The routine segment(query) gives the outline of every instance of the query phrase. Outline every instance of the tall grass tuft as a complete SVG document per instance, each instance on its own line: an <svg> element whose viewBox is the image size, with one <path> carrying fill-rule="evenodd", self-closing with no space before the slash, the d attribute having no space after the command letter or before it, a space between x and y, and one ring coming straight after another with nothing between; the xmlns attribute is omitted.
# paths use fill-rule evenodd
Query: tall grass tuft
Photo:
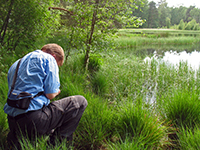
<svg viewBox="0 0 200 150"><path fill-rule="evenodd" d="M108 93L108 89L109 91L108 86L108 80L106 75L105 77L105 75L100 69L100 71L95 73L95 74L91 79L92 88L95 94L99 95L100 96L106 96Z"/></svg>
<svg viewBox="0 0 200 150"><path fill-rule="evenodd" d="M75 148L81 150L93 150L100 149L104 147L107 140L114 135L114 131L115 132L113 123L116 118L114 114L115 114L115 111L111 108L109 108L109 107L105 101L91 95L85 95L85 96L88 101L88 106L85 111L75 134Z"/></svg>
<svg viewBox="0 0 200 150"><path fill-rule="evenodd" d="M182 89L183 90L175 89L174 88L174 93L163 98L164 102L162 108L163 106L164 111L161 112L165 112L162 114L166 121L171 121L173 127L179 128L181 127L185 127L194 128L195 126L195 124L199 124L200 122L200 116L199 118L200 110L200 103L198 94L194 91L190 91L192 92Z"/></svg>
<svg viewBox="0 0 200 150"><path fill-rule="evenodd" d="M61 92L57 98L57 99L73 95L81 95L85 93L84 89L86 89L85 87L89 84L86 80L86 75L84 71L80 57L82 56L78 55L77 55L73 57L74 58L70 57L68 58L67 62L65 62L63 66L60 68L60 72Z"/></svg>
<svg viewBox="0 0 200 150"><path fill-rule="evenodd" d="M164 125L162 121L160 121L159 116L156 115L153 111L146 108L144 106L142 103L142 99L138 99L137 101L139 102L138 104L129 102L125 102L123 103L125 104L120 107L118 115L118 119L115 121L116 125L116 129L121 139L126 141L128 139L125 139L129 136L130 140L135 139L140 139L141 144L146 148L150 149L154 148L161 147L165 144L167 145L167 134L166 134L168 127Z"/></svg>
<svg viewBox="0 0 200 150"><path fill-rule="evenodd" d="M131 139L127 137L126 138L125 140L120 139L120 140L114 143L112 142L109 143L108 146L110 150L148 150L149 148L145 146L145 142L144 144L142 137L136 137Z"/></svg>
<svg viewBox="0 0 200 150"><path fill-rule="evenodd" d="M200 130L199 125L196 125L194 129L186 128L187 129L181 128L181 130L178 134L180 147L181 150L199 150L200 148Z"/></svg>

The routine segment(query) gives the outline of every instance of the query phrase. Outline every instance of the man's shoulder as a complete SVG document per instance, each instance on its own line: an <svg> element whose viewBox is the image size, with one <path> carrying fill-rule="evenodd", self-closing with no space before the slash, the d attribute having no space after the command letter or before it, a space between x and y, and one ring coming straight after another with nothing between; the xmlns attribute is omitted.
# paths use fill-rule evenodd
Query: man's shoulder
<svg viewBox="0 0 200 150"><path fill-rule="evenodd" d="M42 51L43 50L36 50L32 52L31 51L32 57L42 58L46 59L51 60L53 59L54 61L54 57L52 55Z"/></svg>

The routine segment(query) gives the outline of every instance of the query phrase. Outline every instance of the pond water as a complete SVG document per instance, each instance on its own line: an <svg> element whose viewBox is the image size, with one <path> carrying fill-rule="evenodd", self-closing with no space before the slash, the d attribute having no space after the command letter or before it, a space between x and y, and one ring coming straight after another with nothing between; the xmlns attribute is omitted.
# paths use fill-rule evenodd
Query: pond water
<svg viewBox="0 0 200 150"><path fill-rule="evenodd" d="M185 62L194 70L196 70L200 68L200 50L198 47L196 51L196 49L193 49L193 51L181 50L177 51L171 50L168 51L162 50L163 53L158 53L161 49L157 52L155 48L153 54L154 55L149 55L148 57L144 58L144 61L148 61L149 62L154 59L155 60L162 63L163 62L167 63L165 64L173 65L178 68L180 62ZM156 94L155 88L154 90L150 90L146 95L146 103L151 104L157 103L156 102Z"/></svg>
<svg viewBox="0 0 200 150"><path fill-rule="evenodd" d="M163 62L163 61L168 63L172 65L179 66L177 65L181 62L187 62L189 66L195 70L199 69L200 63L200 52L199 52L195 50L193 52L189 53L185 51L180 52L172 51L173 50L165 52L164 53L164 54L162 58L159 58L156 52L157 51L155 51L153 56L151 57L147 57L143 60L146 61L151 61L152 59L156 59L162 62Z"/></svg>

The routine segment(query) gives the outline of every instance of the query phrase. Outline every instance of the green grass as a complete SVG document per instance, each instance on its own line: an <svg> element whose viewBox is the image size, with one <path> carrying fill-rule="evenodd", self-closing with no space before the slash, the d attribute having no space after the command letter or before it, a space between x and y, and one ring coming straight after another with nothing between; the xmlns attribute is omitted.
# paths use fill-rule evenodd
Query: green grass
<svg viewBox="0 0 200 150"><path fill-rule="evenodd" d="M187 45L189 44L194 45L196 43L200 43L200 38L194 37L177 37L161 38L157 38L139 37L125 37L119 36L116 40L115 38L115 42L118 43L118 47L123 48L128 48L139 47L145 45L149 45L160 46L164 44L165 45Z"/></svg>
<svg viewBox="0 0 200 150"><path fill-rule="evenodd" d="M175 89L177 90L174 89L175 92L171 95L166 96L168 97L163 98L163 102L164 101L161 107L163 107L160 109L164 109L164 114L162 114L167 121L171 121L172 126L179 128L182 127L194 128L195 124L200 124L200 116L199 118L200 112L200 105L199 96L198 92L194 91L188 92L190 91L186 90L182 89L183 90Z"/></svg>
<svg viewBox="0 0 200 150"><path fill-rule="evenodd" d="M193 129L188 128L184 129L185 128L181 129L181 131L178 135L179 139L180 139L179 141L180 145L180 149L185 150L199 150L200 148L200 130L199 125L195 125L197 126Z"/></svg>
<svg viewBox="0 0 200 150"><path fill-rule="evenodd" d="M121 33L125 34L134 33L139 33L150 34L163 33L167 33L173 35L173 34L176 35L178 34L183 35L193 35L191 34L195 35L199 35L200 33L200 31L188 30L183 30L167 29L120 29L119 31L119 35Z"/></svg>
<svg viewBox="0 0 200 150"><path fill-rule="evenodd" d="M70 55L64 65L60 69L61 93L56 99L77 94L83 95L88 101L88 106L81 119L78 127L74 135L74 145L72 149L87 150L108 149L112 150L147 149L169 149L175 147L185 150L198 148L199 126L199 117L200 111L199 107L200 83L200 69L195 72L186 64L182 62L177 66L172 66L165 63L154 60L150 62L144 62L142 57L137 57L136 53L133 49L129 49L127 45L142 45L146 42L148 44L152 42L156 44L167 43L173 42L174 39L148 38L135 37L137 41L142 40L138 43L134 41L134 37L120 37L121 39L117 39L118 44L124 45L125 49L115 49L114 51L104 52L91 60L90 71L85 72L82 62L84 56L78 54ZM6 73L9 65L15 61L17 56L9 56L5 59L10 60L9 64L4 64L2 68L2 74L0 80L0 91L1 95L0 108L0 140L1 142L0 149L4 149L8 127L6 115L3 111L3 107L6 101L7 95L7 88ZM34 144L30 141L24 139L23 149L67 149L64 142L54 148L48 146L46 142L48 137L45 138L38 138ZM192 37L187 38L177 38L177 43L183 44L187 40L191 42ZM174 133L177 137L174 142L168 137ZM156 99L156 102L151 103L151 98ZM123 44L127 42L131 42L128 44Z"/></svg>
<svg viewBox="0 0 200 150"><path fill-rule="evenodd" d="M167 144L167 139L164 138L167 137L167 128L169 127L165 126L159 119L161 117L157 115L153 110L149 109L146 107L144 107L144 105L140 99L137 99L136 103L130 102L124 102L124 105L121 105L119 111L118 116L118 120L116 120L116 129L119 134L121 139L126 141L129 136L130 140L135 139L139 139L141 143L142 144L139 144L145 148L152 149L160 147L162 147L162 145ZM132 99L129 100L132 101Z"/></svg>
<svg viewBox="0 0 200 150"><path fill-rule="evenodd" d="M180 51L180 47L176 49L177 46L182 46L184 47L182 49L186 50L190 50L190 49L194 50L193 47L198 48L196 47L200 42L200 31L173 30L167 29L168 30L156 29L122 29L117 32L118 38L114 39L119 48L127 49L128 48L134 48L137 52L137 48L140 54L142 52L144 48L143 47L147 46L148 49L152 47L153 49L157 49L158 52L160 50L158 49L167 50L171 50L171 49L175 50Z"/></svg>

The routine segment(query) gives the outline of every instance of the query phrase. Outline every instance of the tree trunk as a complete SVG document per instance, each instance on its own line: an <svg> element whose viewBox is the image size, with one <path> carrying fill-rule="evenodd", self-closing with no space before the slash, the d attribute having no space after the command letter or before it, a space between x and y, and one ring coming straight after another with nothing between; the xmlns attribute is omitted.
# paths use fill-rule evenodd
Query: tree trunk
<svg viewBox="0 0 200 150"><path fill-rule="evenodd" d="M3 42L5 36L9 21L10 16L12 9L13 3L14 5L14 0L11 0L9 7L9 9L5 20L0 32L0 43L4 43Z"/></svg>
<svg viewBox="0 0 200 150"><path fill-rule="evenodd" d="M96 22L96 17L98 9L99 1L100 0L96 0L95 3L95 9L93 13L92 23L90 33L89 40L88 40L86 52L85 57L85 65L87 71L88 69L89 59L90 47L92 43L92 39L94 31L94 29Z"/></svg>

